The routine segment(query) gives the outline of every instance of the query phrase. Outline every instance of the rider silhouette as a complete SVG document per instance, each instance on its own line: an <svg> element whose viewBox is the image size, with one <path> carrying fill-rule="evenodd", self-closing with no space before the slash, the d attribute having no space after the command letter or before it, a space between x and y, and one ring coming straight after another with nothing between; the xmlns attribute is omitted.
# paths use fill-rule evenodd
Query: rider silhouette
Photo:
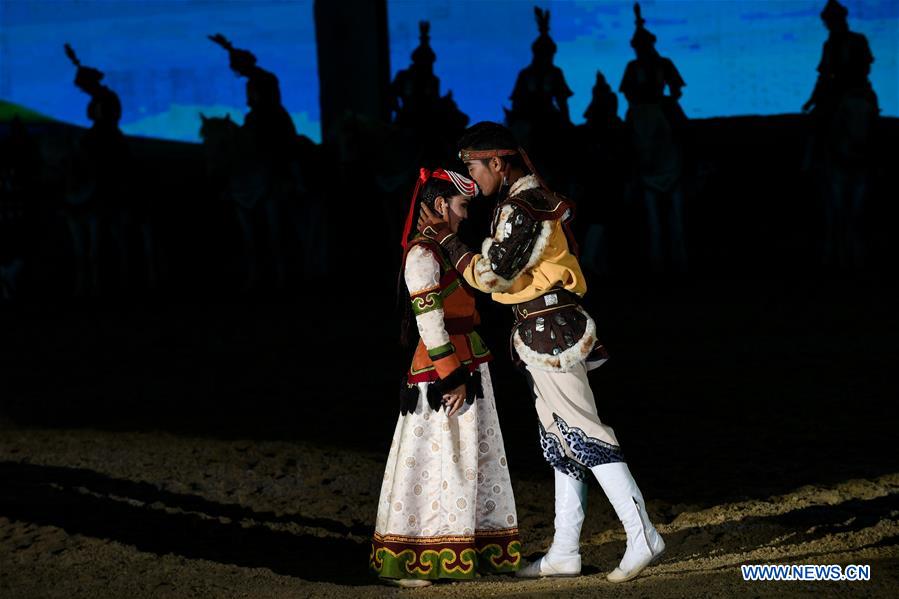
<svg viewBox="0 0 899 599"><path fill-rule="evenodd" d="M108 87L100 83L104 77L104 73L94 68L82 65L70 44L64 44L66 54L70 60L77 68L75 85L91 97L87 110L87 115L92 123L92 129L106 133L118 130L118 124L121 118L122 109L118 95Z"/></svg>
<svg viewBox="0 0 899 599"><path fill-rule="evenodd" d="M592 99L584 114L588 128L598 131L605 131L620 124L620 119L618 115L618 98L609 85L602 72L597 71L595 84L592 91Z"/></svg>
<svg viewBox="0 0 899 599"><path fill-rule="evenodd" d="M879 110L877 97L868 78L874 59L865 36L849 30L847 9L835 0L829 0L820 16L830 33L824 45L815 88L802 110L811 115L811 129L803 165L804 170L816 173L824 206L824 265L840 267L861 267L866 251L864 240L864 210L874 146L873 142Z"/></svg>
<svg viewBox="0 0 899 599"><path fill-rule="evenodd" d="M672 61L660 55L655 47L656 36L645 28L645 19L642 18L639 3L635 3L634 9L636 20L636 29L630 43L636 54L636 59L629 62L624 73L619 89L625 96L629 105L629 113L636 105L647 104L660 104L671 126L677 128L687 120L678 102L682 94L681 89L686 85ZM667 85L669 96L664 94Z"/></svg>
<svg viewBox="0 0 899 599"><path fill-rule="evenodd" d="M68 57L77 68L74 84L91 97L87 110L87 115L92 124L90 132L87 139L101 145L114 142L121 135L119 124L122 114L121 103L117 94L108 87L100 83L106 75L98 69L82 65L69 43L64 45Z"/></svg>
<svg viewBox="0 0 899 599"><path fill-rule="evenodd" d="M420 160L426 163L443 161L452 154L455 142L468 123L468 117L458 109L451 92L441 97L439 79L434 73L433 67L436 60L436 55L430 45L430 23L422 20L419 24L420 44L411 54L412 63L409 67L398 72L391 85L391 109L395 114L395 123L406 130L419 134L426 131L427 135L417 135L422 155Z"/></svg>
<svg viewBox="0 0 899 599"><path fill-rule="evenodd" d="M104 73L95 68L82 65L71 46L65 43L65 53L77 68L74 84L91 97L87 109L87 115L92 124L81 140L80 147L92 172L95 186L95 198L99 203L99 209L108 208L113 195L121 190L122 178L128 155L127 141L118 126L122 115L122 106L117 94L101 82L104 77Z"/></svg>
<svg viewBox="0 0 899 599"><path fill-rule="evenodd" d="M75 274L76 294L99 294L100 272L100 249L101 229L108 230L117 241L122 281L127 274L127 255L128 245L123 236L123 224L134 205L134 195L128 188L133 182L131 170L132 166L128 144L119 127L122 109L118 94L101 83L105 75L100 70L82 65L71 46L65 43L65 53L77 69L74 84L91 97L86 113L92 124L79 141L78 150L73 156L67 172L67 219L72 237L76 261Z"/></svg>
<svg viewBox="0 0 899 599"><path fill-rule="evenodd" d="M558 47L549 35L550 15L549 11L535 7L534 10L540 36L532 44L532 63L520 72L511 96L512 108L508 118L509 122L516 120L523 120L535 125L554 125L558 126L570 124L568 100L573 94L566 82L561 69L552 63Z"/></svg>
<svg viewBox="0 0 899 599"><path fill-rule="evenodd" d="M228 39L218 32L208 38L228 51L230 67L236 75L247 78L246 89L247 105L249 110L244 119L244 130L249 132L257 150L262 157L271 159L273 164L285 166L293 152L296 139L296 129L291 117L282 104L278 78L272 73L258 66L256 56L247 50L235 48Z"/></svg>
<svg viewBox="0 0 899 599"><path fill-rule="evenodd" d="M656 37L646 29L638 2L634 6L636 29L630 43L637 57L628 63L619 88L628 101L627 121L636 160L637 181L642 189L650 244L649 251L653 269L658 272L665 271L667 261L677 270L683 272L687 267L684 225L684 197L681 179L683 172L683 154L681 135L687 120L678 102L685 84L672 61L659 55L655 47ZM666 86L670 94L665 95Z"/></svg>
<svg viewBox="0 0 899 599"><path fill-rule="evenodd" d="M810 98L803 107L803 111L810 112L815 116L826 116L832 114L841 100L847 95L851 94L863 97L873 105L875 112L879 112L878 100L869 80L870 68L874 60L866 37L862 34L850 31L847 19L849 11L836 0L829 0L822 12L821 17L830 34L824 45L820 62L817 68L819 75L814 89Z"/></svg>
<svg viewBox="0 0 899 599"><path fill-rule="evenodd" d="M433 66L436 60L436 56L429 44L429 32L430 26L427 21L421 21L419 25L420 33L420 44L411 54L412 63L409 67L398 72L391 86L392 109L396 115L395 122L403 126L414 126L425 123L434 112L439 98L439 80L434 73Z"/></svg>

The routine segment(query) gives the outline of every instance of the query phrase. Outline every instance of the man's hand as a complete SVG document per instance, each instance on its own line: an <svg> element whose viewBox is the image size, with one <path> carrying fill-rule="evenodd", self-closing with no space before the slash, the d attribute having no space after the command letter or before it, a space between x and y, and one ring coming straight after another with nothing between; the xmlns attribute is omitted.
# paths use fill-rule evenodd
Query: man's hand
<svg viewBox="0 0 899 599"><path fill-rule="evenodd" d="M422 203L417 224L417 230L422 233L429 225L436 225L445 222L444 219L437 214L430 210L428 206Z"/></svg>
<svg viewBox="0 0 899 599"><path fill-rule="evenodd" d="M463 405L466 399L466 385L463 383L448 393L443 395L443 400L447 410L447 415L451 417L459 411Z"/></svg>

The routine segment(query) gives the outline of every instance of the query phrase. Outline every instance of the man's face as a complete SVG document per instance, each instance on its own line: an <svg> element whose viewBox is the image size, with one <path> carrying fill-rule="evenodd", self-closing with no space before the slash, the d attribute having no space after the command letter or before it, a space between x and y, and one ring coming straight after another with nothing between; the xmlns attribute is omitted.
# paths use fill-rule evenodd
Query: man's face
<svg viewBox="0 0 899 599"><path fill-rule="evenodd" d="M435 202L435 207L449 226L452 232L458 232L459 226L461 222L467 219L468 215L468 211L469 197L459 194L446 199L439 195Z"/></svg>
<svg viewBox="0 0 899 599"><path fill-rule="evenodd" d="M486 161L478 160L471 160L465 162L469 175L478 185L483 195L488 196L494 195L500 188L503 182L502 163L500 159L494 157Z"/></svg>

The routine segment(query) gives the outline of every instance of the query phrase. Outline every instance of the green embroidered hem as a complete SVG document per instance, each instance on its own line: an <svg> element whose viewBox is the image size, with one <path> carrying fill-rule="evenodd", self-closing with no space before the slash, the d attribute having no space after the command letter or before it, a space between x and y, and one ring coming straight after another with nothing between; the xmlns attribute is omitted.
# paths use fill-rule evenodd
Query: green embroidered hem
<svg viewBox="0 0 899 599"><path fill-rule="evenodd" d="M517 528L497 531L478 531L475 536L441 537L409 537L374 534L369 566L372 572L380 577L399 579L409 578L430 580L441 579L467 580L476 578L478 574L513 573L521 567L521 546Z"/></svg>

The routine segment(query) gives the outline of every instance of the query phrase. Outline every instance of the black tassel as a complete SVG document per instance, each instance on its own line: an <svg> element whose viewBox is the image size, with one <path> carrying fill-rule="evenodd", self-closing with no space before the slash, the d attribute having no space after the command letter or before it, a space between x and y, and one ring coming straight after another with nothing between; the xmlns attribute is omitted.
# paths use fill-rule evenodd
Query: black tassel
<svg viewBox="0 0 899 599"><path fill-rule="evenodd" d="M438 380L428 385L427 398L429 405L433 411L438 411L443 404L443 394Z"/></svg>
<svg viewBox="0 0 899 599"><path fill-rule="evenodd" d="M408 383L407 378L404 376L401 382L400 397L400 414L405 415L415 411L419 397L419 389L417 385Z"/></svg>
<svg viewBox="0 0 899 599"><path fill-rule="evenodd" d="M475 370L471 375L466 383L466 402L471 405L475 399L484 397L482 379L480 371Z"/></svg>

